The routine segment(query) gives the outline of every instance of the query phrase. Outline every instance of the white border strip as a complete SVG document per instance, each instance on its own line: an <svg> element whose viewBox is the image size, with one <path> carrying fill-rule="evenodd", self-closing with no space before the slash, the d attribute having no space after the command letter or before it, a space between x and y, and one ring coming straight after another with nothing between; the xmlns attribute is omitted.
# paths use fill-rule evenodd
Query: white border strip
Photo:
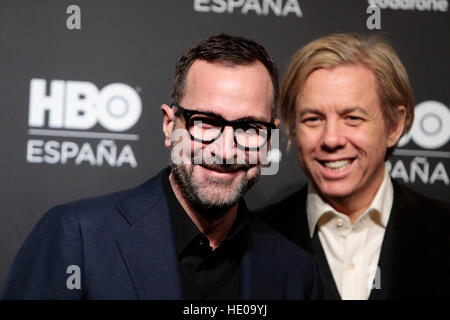
<svg viewBox="0 0 450 320"><path fill-rule="evenodd" d="M395 155L402 156L410 156L417 157L415 156L427 157L446 158L450 158L450 152L438 151L415 150L409 149L396 149L393 154Z"/></svg>
<svg viewBox="0 0 450 320"><path fill-rule="evenodd" d="M97 132L70 131L66 130L59 130L37 129L29 129L28 132L29 135L46 136L68 137L79 138L105 139L137 141L139 139L139 135L131 134L103 133Z"/></svg>

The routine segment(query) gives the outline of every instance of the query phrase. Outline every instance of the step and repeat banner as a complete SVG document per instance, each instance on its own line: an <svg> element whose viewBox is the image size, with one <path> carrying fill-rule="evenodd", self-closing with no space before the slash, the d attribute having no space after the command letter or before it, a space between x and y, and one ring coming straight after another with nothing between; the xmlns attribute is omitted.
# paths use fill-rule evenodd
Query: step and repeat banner
<svg viewBox="0 0 450 320"><path fill-rule="evenodd" d="M449 41L450 35L448 0L341 0L337 1L301 0L135 0L37 1L1 0L0 5L0 129L0 143L2 154L0 158L0 289L20 245L41 216L52 206L81 198L104 194L136 186L155 174L168 164L169 155L163 143L161 103L168 103L174 65L177 59L187 48L213 34L226 33L245 36L260 42L276 60L283 75L294 52L313 39L336 32L380 33L391 42L408 70L416 100L415 121L412 131L402 139L396 152L386 163L392 177L419 191L438 198L449 199L450 149ZM297 162L295 150L286 151L287 137L280 132L281 161L276 174L265 176L246 196L249 207L255 209L281 199L304 184L305 178Z"/></svg>

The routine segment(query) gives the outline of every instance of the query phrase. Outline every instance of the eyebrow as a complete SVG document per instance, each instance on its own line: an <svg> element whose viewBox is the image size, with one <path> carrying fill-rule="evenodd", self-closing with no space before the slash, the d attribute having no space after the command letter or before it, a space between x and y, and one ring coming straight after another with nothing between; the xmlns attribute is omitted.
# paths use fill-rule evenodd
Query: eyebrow
<svg viewBox="0 0 450 320"><path fill-rule="evenodd" d="M253 121L270 122L270 119L269 121L261 117L243 117L245 118L240 118L232 121L240 121L242 120Z"/></svg>
<svg viewBox="0 0 450 320"><path fill-rule="evenodd" d="M322 114L320 115L324 114L317 109L310 107L302 107L300 112L298 114L299 117L301 117L306 114L310 113L315 114Z"/></svg>
<svg viewBox="0 0 450 320"><path fill-rule="evenodd" d="M359 112L365 115L368 115L368 111L363 108L357 105L355 106L348 106L339 111L339 114L346 114L354 112ZM309 107L303 107L301 111L299 112L298 116L301 117L309 113L323 115L323 112L315 108Z"/></svg>
<svg viewBox="0 0 450 320"><path fill-rule="evenodd" d="M221 115L210 111L211 110L197 110L203 112L204 112L208 114L220 117L228 121L256 121L267 122L271 122L271 120L267 121L265 118L261 117L256 117L250 116L236 119L232 120L227 119Z"/></svg>
<svg viewBox="0 0 450 320"><path fill-rule="evenodd" d="M354 112L359 112L365 115L368 115L368 111L363 108L357 105L355 106L349 106L344 108L340 113L342 114L346 114Z"/></svg>

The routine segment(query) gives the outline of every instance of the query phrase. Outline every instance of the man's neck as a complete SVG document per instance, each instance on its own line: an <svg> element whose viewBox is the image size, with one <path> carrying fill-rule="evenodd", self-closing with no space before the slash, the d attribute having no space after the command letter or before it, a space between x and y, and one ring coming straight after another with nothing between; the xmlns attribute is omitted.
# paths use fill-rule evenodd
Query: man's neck
<svg viewBox="0 0 450 320"><path fill-rule="evenodd" d="M331 205L335 210L348 216L352 225L354 225L361 215L368 209L375 197L383 182L385 174L385 168L383 167L377 177L371 184L368 188L364 188L364 189L349 196L341 198L326 198L322 196L323 200Z"/></svg>
<svg viewBox="0 0 450 320"><path fill-rule="evenodd" d="M238 203L234 206L216 218L212 219L207 219L194 208L185 198L182 191L171 173L169 176L169 181L175 195L179 202L190 218L197 227L208 239L213 250L217 248L226 237L237 217L238 207Z"/></svg>

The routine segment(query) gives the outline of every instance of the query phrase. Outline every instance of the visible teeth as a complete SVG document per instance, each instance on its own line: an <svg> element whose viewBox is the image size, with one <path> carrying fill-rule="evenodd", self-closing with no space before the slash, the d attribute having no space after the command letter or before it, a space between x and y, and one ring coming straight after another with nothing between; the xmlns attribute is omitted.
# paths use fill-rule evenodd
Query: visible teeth
<svg viewBox="0 0 450 320"><path fill-rule="evenodd" d="M334 171L339 171L344 169L351 164L351 160L345 159L347 160L343 160L324 162L324 163L326 167L333 170Z"/></svg>

